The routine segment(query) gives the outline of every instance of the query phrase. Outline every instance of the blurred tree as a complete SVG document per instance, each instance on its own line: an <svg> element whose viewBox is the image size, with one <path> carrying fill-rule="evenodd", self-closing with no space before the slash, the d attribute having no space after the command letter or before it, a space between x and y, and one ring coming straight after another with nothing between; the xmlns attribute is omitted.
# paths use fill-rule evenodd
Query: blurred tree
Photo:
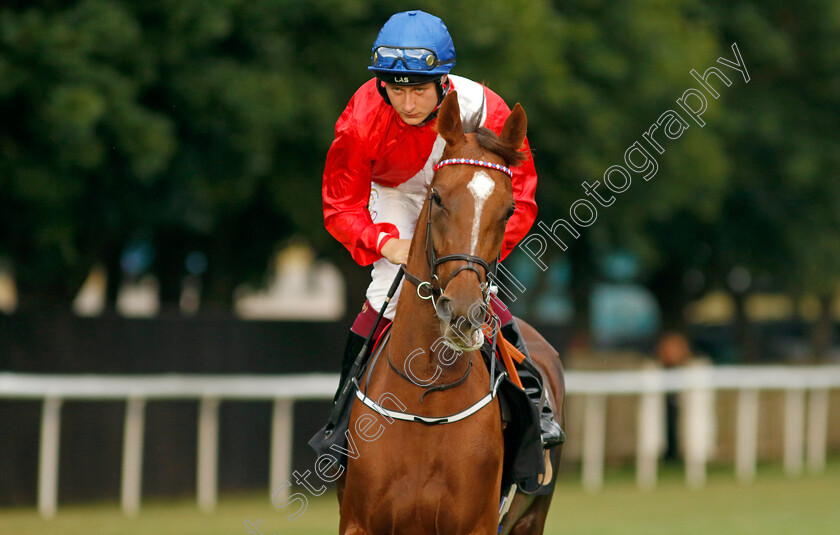
<svg viewBox="0 0 840 535"><path fill-rule="evenodd" d="M773 287L785 289L793 296L812 294L819 296L820 314L812 329L812 353L818 358L824 357L831 343L834 326L831 310L840 279L840 211L840 181L840 142L836 136L840 122L840 55L835 44L840 36L840 8L835 1L809 0L793 9L789 3L778 1L708 2L712 18L719 21L724 42L738 41L753 78L748 89L732 93L724 138L735 173L725 201L714 247L723 274L734 265L748 266L755 280L768 279ZM749 337L742 340L742 354L749 355L752 346Z"/></svg>
<svg viewBox="0 0 840 535"><path fill-rule="evenodd" d="M390 15L406 7L396 0L282 0L55 1L37 3L7 1L0 8L0 255L15 265L22 303L69 302L92 264L106 263L113 287L120 274L120 254L129 244L148 240L156 251L151 269L161 279L163 301L176 303L189 252L204 251L209 262L203 286L212 302L227 305L236 284L262 278L276 244L297 233L339 262L349 280L348 295L357 300L368 276L322 227L320 179L335 120L356 88L369 78L368 55L377 31ZM807 0L807 9L793 10L783 2L695 0L607 2L603 0L564 2L513 0L502 2L425 0L416 5L447 22L459 56L454 72L486 83L511 103L522 102L530 118L529 134L540 179L538 191L539 219L547 224L568 216L570 204L586 196L581 183L599 181L610 166L623 163L624 153L687 88L698 86L688 71L705 71L737 41L753 80L746 87L738 77L705 112L706 127L693 124L679 139L664 143L657 174L647 182L635 172L632 185L610 207L599 207L598 222L568 242L578 329L588 330L588 300L597 277L595 257L616 246L639 253L668 327L680 326L685 300L724 280L739 265L759 280L823 296L823 323L815 331L815 348L830 332L830 298L840 275L838 211L837 90L840 83L836 47L840 10L828 0ZM686 287L686 274L694 274L694 284Z"/></svg>
<svg viewBox="0 0 840 535"><path fill-rule="evenodd" d="M0 254L8 255L15 263L22 307L32 302L68 301L92 262L101 259L114 269L125 233L140 225L149 191L166 167L176 147L174 125L167 117L139 104L140 89L153 78L142 49L142 32L135 19L118 5L106 2L83 2L66 8L55 2L32 8L9 3L0 8L0 110L4 119L0 135Z"/></svg>
<svg viewBox="0 0 840 535"><path fill-rule="evenodd" d="M653 274L650 282L668 328L682 325L682 308L688 296L682 283L685 272L703 262L706 239L699 229L716 218L720 198L728 179L728 163L713 124L721 115L724 107L714 100L704 115L707 127L692 126L679 139L663 143L664 154L658 155L641 137L666 110L681 110L675 102L687 88L697 84L688 72L693 68L705 70L720 55L713 29L694 17L695 1L662 2L632 1L619 4L595 0L575 3L555 3L554 46L544 68L527 70L534 78L525 77L521 89L536 104L529 109L535 118L529 129L541 178L540 195L541 218L549 225L556 218L568 218L570 206L578 199L591 199L599 211L597 221L569 245L573 269L572 287L579 330L589 328L588 303L593 284L598 280L594 258L613 248L628 248L642 257L646 271ZM624 153L635 141L643 144L659 164L658 172L647 181L635 171L625 193L616 194L614 203L604 208L585 193L583 182L601 181L599 193L608 199L612 195L603 184L603 174L614 164L625 166Z"/></svg>
<svg viewBox="0 0 840 535"><path fill-rule="evenodd" d="M364 52L381 22L363 2L197 1L193 0L134 2L90 0L77 2L7 3L0 7L0 106L4 120L0 135L0 255L10 257L17 269L22 304L69 301L93 262L106 262L114 284L120 276L119 253L136 238L149 239L156 250L153 270L161 280L163 300L175 303L185 270L184 259L190 251L203 250L209 255L208 287L212 301L228 303L234 284L263 276L275 243L294 232L305 233L318 245L332 244L321 232L319 179L332 125L355 85L366 79ZM347 50L362 51L350 62Z"/></svg>

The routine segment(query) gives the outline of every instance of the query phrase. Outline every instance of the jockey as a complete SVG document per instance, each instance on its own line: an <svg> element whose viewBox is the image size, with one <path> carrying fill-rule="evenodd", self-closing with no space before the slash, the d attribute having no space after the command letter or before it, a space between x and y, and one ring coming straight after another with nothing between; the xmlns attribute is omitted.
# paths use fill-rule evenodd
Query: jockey
<svg viewBox="0 0 840 535"><path fill-rule="evenodd" d="M500 97L488 88L465 78L448 74L455 62L454 46L446 26L439 18L422 11L409 11L393 15L382 28L373 46L371 70L375 76L358 89L337 121L334 138L327 156L322 187L325 228L349 250L354 260L361 265L373 264L372 279L366 293L367 300L351 329L343 360L340 389L375 320L401 264L406 263L411 239L433 175L433 167L440 159L445 143L435 130L438 107L449 90L456 89L463 120L480 112L483 125L499 134L510 109ZM502 252L503 259L528 231L536 217L534 195L537 179L532 158L513 170L512 182L516 209L507 224ZM563 433L545 399L539 374L528 357L517 370L528 397L538 406L543 446L547 448L561 443ZM524 342L512 315L494 295L493 308L502 323L501 334L527 356ZM398 291L389 304L377 333L394 318ZM527 139L524 146L530 157Z"/></svg>

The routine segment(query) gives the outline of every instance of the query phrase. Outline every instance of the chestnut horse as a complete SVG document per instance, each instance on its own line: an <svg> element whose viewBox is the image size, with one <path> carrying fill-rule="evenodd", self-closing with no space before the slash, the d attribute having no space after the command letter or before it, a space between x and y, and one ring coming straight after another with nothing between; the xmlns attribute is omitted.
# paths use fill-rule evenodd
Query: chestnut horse
<svg viewBox="0 0 840 535"><path fill-rule="evenodd" d="M527 127L526 115L518 103L511 112L499 137L485 129L478 133L464 134L457 95L451 91L440 107L437 129L446 143L442 159L463 158L478 160L440 167L435 173L413 237L405 270L406 276L387 343L359 388L371 400L379 400L376 412L357 395L351 413L350 430L368 430L365 440L354 439L343 486L339 482L340 533L344 535L486 535L497 534L504 450L504 439L498 399L489 395L494 387L478 349L483 339L481 320L475 322L476 310L486 311L489 285L487 281L499 259L506 223L515 208L511 180L503 170L519 161ZM564 381L557 352L527 324L519 322L532 358L553 391L552 405L562 426ZM533 497L517 494L501 532L519 535L542 533L552 495ZM385 409L432 418L451 416L471 407L476 411L460 420L438 425L389 418Z"/></svg>

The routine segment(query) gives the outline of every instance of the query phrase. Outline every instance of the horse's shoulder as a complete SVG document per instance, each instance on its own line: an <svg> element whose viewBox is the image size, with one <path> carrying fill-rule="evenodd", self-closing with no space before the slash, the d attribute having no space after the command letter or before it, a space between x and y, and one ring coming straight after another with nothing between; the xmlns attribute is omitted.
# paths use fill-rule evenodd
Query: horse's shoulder
<svg viewBox="0 0 840 535"><path fill-rule="evenodd" d="M517 322L532 360L543 376L548 382L555 397L556 406L562 405L565 395L565 385L564 372L558 351L532 326L523 320L517 317Z"/></svg>
<svg viewBox="0 0 840 535"><path fill-rule="evenodd" d="M543 354L546 359L550 361L557 360L559 363L559 353L534 327L519 317L514 317L524 338L529 351L533 358L535 352Z"/></svg>

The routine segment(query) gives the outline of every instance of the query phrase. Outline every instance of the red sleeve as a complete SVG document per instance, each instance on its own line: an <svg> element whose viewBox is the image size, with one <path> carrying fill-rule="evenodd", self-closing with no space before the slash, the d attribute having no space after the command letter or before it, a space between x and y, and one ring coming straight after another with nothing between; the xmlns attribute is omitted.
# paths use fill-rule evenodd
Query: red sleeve
<svg viewBox="0 0 840 535"><path fill-rule="evenodd" d="M358 103L357 95L366 89L364 85L352 99L336 123L335 136L327 155L322 187L324 222L326 229L349 250L354 260L361 265L368 265L381 258L380 248L390 237L399 238L399 232L395 225L389 223L373 224L368 208L371 186L371 169L373 161L370 155L370 141L364 133L364 122L359 119L359 110L355 108Z"/></svg>
<svg viewBox="0 0 840 535"><path fill-rule="evenodd" d="M537 211L535 196L537 178L529 143L526 137L523 148L528 157L519 165L512 168L513 174L512 180L513 194L516 205L515 211L507 223L501 257L504 259L521 239L525 237L536 219ZM485 88L487 114L484 125L498 134L501 133L505 120L510 113L510 109L501 97L488 88Z"/></svg>

